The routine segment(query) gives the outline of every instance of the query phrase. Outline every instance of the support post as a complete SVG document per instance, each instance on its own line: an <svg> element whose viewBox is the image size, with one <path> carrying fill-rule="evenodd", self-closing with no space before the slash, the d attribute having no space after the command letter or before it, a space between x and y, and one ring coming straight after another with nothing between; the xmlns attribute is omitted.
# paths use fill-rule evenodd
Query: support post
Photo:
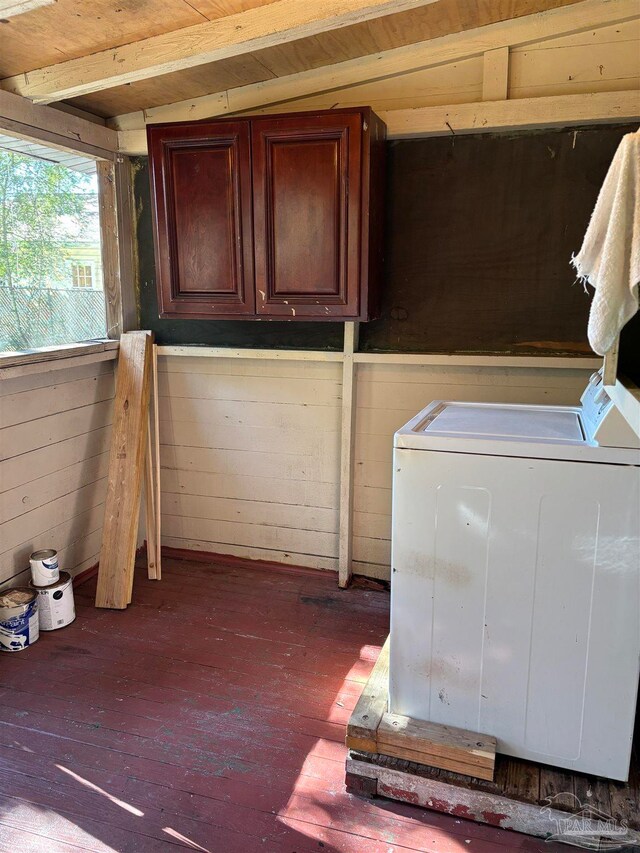
<svg viewBox="0 0 640 853"><path fill-rule="evenodd" d="M482 101L498 101L507 99L508 95L509 51L508 45L486 51L483 56L483 78Z"/></svg>
<svg viewBox="0 0 640 853"><path fill-rule="evenodd" d="M344 327L342 398L341 423L340 489L339 508L339 586L344 589L349 585L352 576L353 504L353 463L356 403L355 368L354 354L357 350L359 326L358 322L345 322Z"/></svg>
<svg viewBox="0 0 640 853"><path fill-rule="evenodd" d="M106 299L107 333L108 338L119 338L122 333L137 327L133 278L133 225L130 183L131 179L129 158L118 156L115 161L101 160L97 164L104 287Z"/></svg>
<svg viewBox="0 0 640 853"><path fill-rule="evenodd" d="M618 361L619 349L619 337L618 337L612 347L604 356L603 373L603 385L615 385L616 383Z"/></svg>

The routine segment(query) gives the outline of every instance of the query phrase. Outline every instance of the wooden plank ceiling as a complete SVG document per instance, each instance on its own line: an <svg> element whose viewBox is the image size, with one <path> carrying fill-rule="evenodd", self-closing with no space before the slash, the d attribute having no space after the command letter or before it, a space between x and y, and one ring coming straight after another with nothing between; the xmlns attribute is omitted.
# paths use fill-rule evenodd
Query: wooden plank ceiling
<svg viewBox="0 0 640 853"><path fill-rule="evenodd" d="M292 74L303 71L530 14L573 4L575 0L438 0L432 3L264 49L171 73L108 88L70 99L69 103L104 117L141 110ZM56 4L38 9L0 23L0 73L3 88L16 90L14 81L5 80L39 69L207 22L267 5L279 0L126 0L116 2L105 0L59 0Z"/></svg>

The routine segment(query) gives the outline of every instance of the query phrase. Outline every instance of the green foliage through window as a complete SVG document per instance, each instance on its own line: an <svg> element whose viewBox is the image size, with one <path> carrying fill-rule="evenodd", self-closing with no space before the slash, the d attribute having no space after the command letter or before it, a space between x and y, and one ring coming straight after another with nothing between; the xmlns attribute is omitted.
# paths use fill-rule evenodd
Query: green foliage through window
<svg viewBox="0 0 640 853"><path fill-rule="evenodd" d="M100 251L96 175L73 170L64 166L0 148L0 351L19 350L105 336L104 296L99 275L96 288L73 289L72 269L79 264L100 267Z"/></svg>

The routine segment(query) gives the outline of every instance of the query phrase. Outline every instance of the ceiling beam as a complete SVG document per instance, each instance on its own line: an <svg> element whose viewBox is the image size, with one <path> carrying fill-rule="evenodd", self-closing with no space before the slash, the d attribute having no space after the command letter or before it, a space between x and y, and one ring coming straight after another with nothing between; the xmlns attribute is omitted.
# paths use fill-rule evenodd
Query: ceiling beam
<svg viewBox="0 0 640 853"><path fill-rule="evenodd" d="M480 133L500 131L528 130L591 124L635 122L640 119L640 91L618 91L541 97L388 111L381 114L387 125L389 139Z"/></svg>
<svg viewBox="0 0 640 853"><path fill-rule="evenodd" d="M505 46L484 52L483 60L482 101L494 101L508 98L509 62L509 47Z"/></svg>
<svg viewBox="0 0 640 853"><path fill-rule="evenodd" d="M37 103L45 103L82 96L94 92L222 60L374 19L424 6L438 0L323 0L317 3L310 0L278 0L272 3L222 18L185 28L21 74L1 81L3 88L28 98Z"/></svg>
<svg viewBox="0 0 640 853"><path fill-rule="evenodd" d="M38 141L66 151L78 151L95 158L114 159L118 146L117 133L103 124L91 121L55 108L36 105L25 99L11 93L0 90L0 131L21 138Z"/></svg>
<svg viewBox="0 0 640 853"><path fill-rule="evenodd" d="M388 138L406 138L538 129L608 123L623 123L640 121L640 91L617 91L506 100L384 111L379 115L387 124ZM138 155L147 153L146 128L118 132L120 149L123 153Z"/></svg>
<svg viewBox="0 0 640 853"><path fill-rule="evenodd" d="M580 3L493 24L346 61L166 105L120 115L109 120L108 125L120 130L132 130L149 123L203 119L253 109L372 82L484 54L488 51L518 46L618 23L639 17L638 0L585 0Z"/></svg>
<svg viewBox="0 0 640 853"><path fill-rule="evenodd" d="M0 19L8 19L45 6L51 5L58 0L0 0Z"/></svg>

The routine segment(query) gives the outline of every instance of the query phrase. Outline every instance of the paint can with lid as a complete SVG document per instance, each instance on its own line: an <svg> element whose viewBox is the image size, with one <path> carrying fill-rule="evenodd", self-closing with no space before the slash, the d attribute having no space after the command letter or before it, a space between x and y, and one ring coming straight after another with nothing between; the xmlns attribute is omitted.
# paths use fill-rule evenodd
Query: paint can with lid
<svg viewBox="0 0 640 853"><path fill-rule="evenodd" d="M0 651L11 652L24 650L37 641L39 635L38 602L36 592L31 589L17 587L0 592Z"/></svg>
<svg viewBox="0 0 640 853"><path fill-rule="evenodd" d="M60 577L57 551L53 549L46 549L37 551L31 554L30 559L31 572L33 585L40 587L49 585L57 582Z"/></svg>
<svg viewBox="0 0 640 853"><path fill-rule="evenodd" d="M44 586L39 586L33 583L31 584L32 590L37 594L39 618L39 626L41 631L52 631L66 626L72 623L76 616L75 611L72 580L71 575L63 570L57 582Z"/></svg>

